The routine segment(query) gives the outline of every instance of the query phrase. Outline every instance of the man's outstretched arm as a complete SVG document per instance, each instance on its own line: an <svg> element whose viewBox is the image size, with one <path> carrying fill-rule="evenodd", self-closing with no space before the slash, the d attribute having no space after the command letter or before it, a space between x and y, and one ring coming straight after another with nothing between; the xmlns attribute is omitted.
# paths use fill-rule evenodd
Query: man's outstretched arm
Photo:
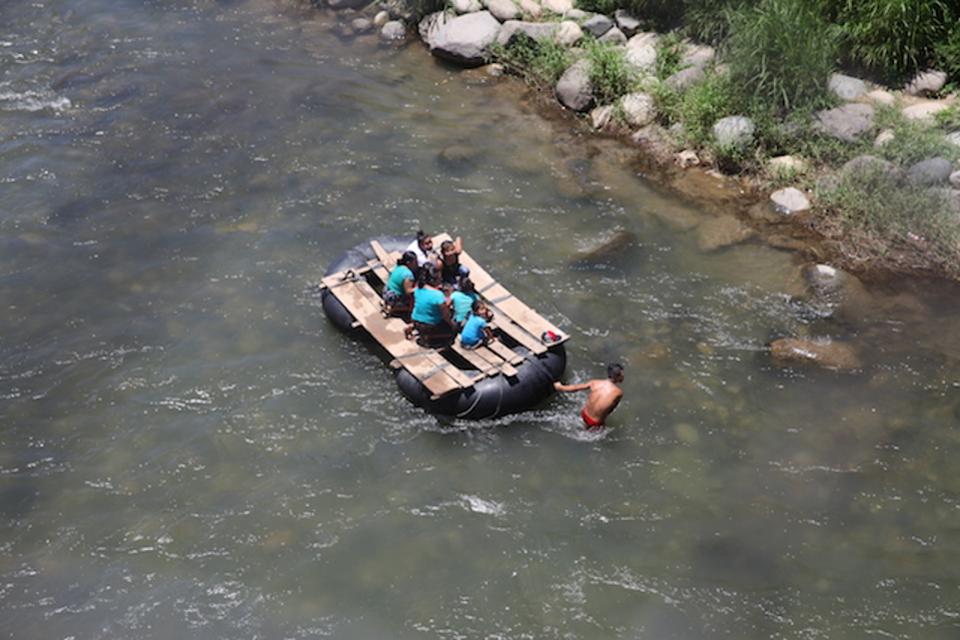
<svg viewBox="0 0 960 640"><path fill-rule="evenodd" d="M565 392L574 392L586 390L590 389L591 385L590 382L578 384L568 385L564 385L559 382L555 382L553 386L556 391Z"/></svg>

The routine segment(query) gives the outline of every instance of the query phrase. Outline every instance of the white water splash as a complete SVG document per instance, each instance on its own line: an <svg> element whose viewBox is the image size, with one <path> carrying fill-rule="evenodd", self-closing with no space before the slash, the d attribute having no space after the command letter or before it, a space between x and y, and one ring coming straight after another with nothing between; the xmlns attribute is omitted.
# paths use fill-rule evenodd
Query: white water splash
<svg viewBox="0 0 960 640"><path fill-rule="evenodd" d="M9 111L19 111L34 112L48 110L60 113L72 107L72 103L68 98L47 92L30 91L20 92L5 90L0 90L0 110Z"/></svg>

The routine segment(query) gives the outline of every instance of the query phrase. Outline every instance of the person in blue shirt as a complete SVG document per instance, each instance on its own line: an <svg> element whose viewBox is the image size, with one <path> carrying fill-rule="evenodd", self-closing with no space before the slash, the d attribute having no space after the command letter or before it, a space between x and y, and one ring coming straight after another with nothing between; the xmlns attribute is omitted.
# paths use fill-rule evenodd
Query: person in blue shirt
<svg viewBox="0 0 960 640"><path fill-rule="evenodd" d="M480 300L475 300L472 306L471 314L467 318L460 335L461 344L464 348L473 349L485 344L495 337L492 330L489 326L489 322L493 320L493 314L484 302Z"/></svg>
<svg viewBox="0 0 960 640"><path fill-rule="evenodd" d="M460 282L460 290L451 292L451 299L454 322L461 327L470 313L474 302L479 299L479 294L477 294L473 282L468 278L463 278Z"/></svg>
<svg viewBox="0 0 960 640"><path fill-rule="evenodd" d="M399 260L396 267L391 271L383 292L384 306L387 315L397 315L404 316L410 313L413 305L413 294L416 288L414 271L417 267L417 255L411 251L406 251Z"/></svg>
<svg viewBox="0 0 960 640"><path fill-rule="evenodd" d="M440 288L441 283L438 269L434 265L428 264L420 267L418 286L413 295L414 303L411 317L412 323L406 327L405 334L408 339L412 338L415 331L420 337L418 342L425 346L437 346L449 343L454 336L456 329L452 321L451 306L448 299Z"/></svg>

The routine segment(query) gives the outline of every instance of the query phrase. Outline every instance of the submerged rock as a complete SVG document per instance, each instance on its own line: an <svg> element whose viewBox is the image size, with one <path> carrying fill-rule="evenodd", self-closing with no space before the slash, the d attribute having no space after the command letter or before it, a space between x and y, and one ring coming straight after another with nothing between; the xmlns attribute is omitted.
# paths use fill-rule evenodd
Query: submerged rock
<svg viewBox="0 0 960 640"><path fill-rule="evenodd" d="M458 145L454 144L444 148L437 155L438 162L452 168L462 168L472 163L481 153L475 148L465 145Z"/></svg>
<svg viewBox="0 0 960 640"><path fill-rule="evenodd" d="M856 369L862 366L858 354L849 344L828 340L820 340L789 338L774 340L770 345L770 353L775 363L783 365L802 364L814 364L825 368L837 370L847 370Z"/></svg>
<svg viewBox="0 0 960 640"><path fill-rule="evenodd" d="M397 20L386 22L380 32L381 39L390 42L398 42L403 41L406 37L406 28L403 22Z"/></svg>
<svg viewBox="0 0 960 640"><path fill-rule="evenodd" d="M635 242L636 236L631 232L624 230L620 230L608 239L578 254L571 262L575 265L580 265L589 264L607 261L617 256Z"/></svg>
<svg viewBox="0 0 960 640"><path fill-rule="evenodd" d="M374 28L374 23L370 20L366 18L356 18L351 22L351 26L356 34L363 34L371 32Z"/></svg>
<svg viewBox="0 0 960 640"><path fill-rule="evenodd" d="M754 231L735 217L728 215L722 215L705 221L697 227L697 237L698 247L703 251L713 251L740 243L754 236Z"/></svg>
<svg viewBox="0 0 960 640"><path fill-rule="evenodd" d="M575 63L564 72L557 84L555 91L558 99L565 107L578 112L586 111L593 102L593 87L589 73L589 60L581 59Z"/></svg>
<svg viewBox="0 0 960 640"><path fill-rule="evenodd" d="M845 272L829 265L823 264L808 264L802 268L802 276L815 295L824 295L834 293L840 291L850 280L851 276Z"/></svg>
<svg viewBox="0 0 960 640"><path fill-rule="evenodd" d="M828 135L846 142L855 142L861 135L873 128L875 111L872 106L858 103L850 103L834 109L818 111L816 116L818 127Z"/></svg>

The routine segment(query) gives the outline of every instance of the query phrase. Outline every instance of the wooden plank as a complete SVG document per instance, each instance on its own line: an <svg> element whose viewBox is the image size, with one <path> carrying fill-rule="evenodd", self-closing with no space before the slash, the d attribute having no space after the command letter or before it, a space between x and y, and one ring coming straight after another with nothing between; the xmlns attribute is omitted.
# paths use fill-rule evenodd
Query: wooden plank
<svg viewBox="0 0 960 640"><path fill-rule="evenodd" d="M530 335L522 328L514 323L505 315L499 312L495 312L494 320L495 324L495 330L498 329L518 343L537 355L547 352L547 347L538 339Z"/></svg>
<svg viewBox="0 0 960 640"><path fill-rule="evenodd" d="M488 343L487 348L492 351L502 359L512 364L517 364L523 361L523 357L507 347L497 339Z"/></svg>
<svg viewBox="0 0 960 640"><path fill-rule="evenodd" d="M383 265L380 260L373 259L367 262L367 265L376 277L385 285L389 277L389 272Z"/></svg>
<svg viewBox="0 0 960 640"><path fill-rule="evenodd" d="M539 341L539 336L549 330L561 337L555 344L566 341L569 336L532 309L513 296L503 285L499 283L466 252L462 251L459 258L460 262L470 270L470 277L483 298L496 310L500 311L533 336ZM438 244L451 238L448 234L440 234L434 238L434 242Z"/></svg>
<svg viewBox="0 0 960 640"><path fill-rule="evenodd" d="M395 258L392 263L390 260L391 253L390 255L377 240L372 240L370 243L378 261L386 268L389 270L393 268L396 263Z"/></svg>
<svg viewBox="0 0 960 640"><path fill-rule="evenodd" d="M518 372L511 364L502 358L494 351L485 346L481 346L473 350L479 357L488 361L495 366L502 373L508 377L515 377ZM490 344L496 343L496 341L492 341Z"/></svg>
<svg viewBox="0 0 960 640"><path fill-rule="evenodd" d="M413 341L404 338L405 323L397 318L384 318L381 314L379 308L370 296L379 298L366 281L355 282L332 288L331 291L337 298L376 340L413 375L419 379L433 395L441 396L461 388L472 386L473 381L434 351L419 353L422 348Z"/></svg>
<svg viewBox="0 0 960 640"><path fill-rule="evenodd" d="M449 348L462 357L479 370L484 375L494 375L499 372L499 368L489 361L473 350L469 350L462 346L458 338Z"/></svg>

